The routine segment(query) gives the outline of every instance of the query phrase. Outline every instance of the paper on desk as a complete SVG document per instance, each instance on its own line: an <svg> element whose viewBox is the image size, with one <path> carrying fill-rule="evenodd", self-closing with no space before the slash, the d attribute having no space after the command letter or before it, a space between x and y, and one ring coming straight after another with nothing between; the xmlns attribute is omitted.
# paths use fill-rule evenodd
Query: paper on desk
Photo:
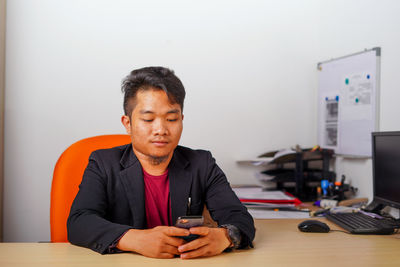
<svg viewBox="0 0 400 267"><path fill-rule="evenodd" d="M233 188L234 192L235 192L239 199L249 199L270 200L293 200L296 198L286 195L284 192L276 190L272 191L265 191L260 187L246 187L242 188L238 187L240 188Z"/></svg>
<svg viewBox="0 0 400 267"><path fill-rule="evenodd" d="M269 175L261 172L255 172L255 176L257 180L263 183L268 182L269 182L275 178L277 176L273 175Z"/></svg>
<svg viewBox="0 0 400 267"><path fill-rule="evenodd" d="M271 162L273 161L274 157L257 157L259 158L255 158L243 160L239 160L236 162L243 164L248 164L256 166L267 165Z"/></svg>
<svg viewBox="0 0 400 267"><path fill-rule="evenodd" d="M260 209L253 209L249 208L248 211L252 216L255 219L287 219L306 218L310 218L310 216L308 212L296 211L279 211Z"/></svg>
<svg viewBox="0 0 400 267"><path fill-rule="evenodd" d="M294 208L296 207L295 204L288 204L274 203L256 202L243 202L242 204L249 208L267 208L271 209L282 208Z"/></svg>
<svg viewBox="0 0 400 267"><path fill-rule="evenodd" d="M283 149L278 151L271 157L267 157L261 156L256 158L252 158L244 160L237 160L238 163L245 164L250 164L256 166L267 165L281 157L288 155L290 155L297 154L295 153L297 152L292 149Z"/></svg>

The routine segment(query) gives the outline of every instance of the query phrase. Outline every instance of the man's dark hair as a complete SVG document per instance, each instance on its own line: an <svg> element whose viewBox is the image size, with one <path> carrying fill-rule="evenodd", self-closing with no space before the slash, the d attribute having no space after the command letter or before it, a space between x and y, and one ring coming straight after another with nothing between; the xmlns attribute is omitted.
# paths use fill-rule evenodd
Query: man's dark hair
<svg viewBox="0 0 400 267"><path fill-rule="evenodd" d="M164 91L167 95L170 102L174 104L179 104L183 112L183 108L185 95L185 90L182 83L172 70L164 67L146 67L141 69L133 70L122 82L122 91L124 94L124 101L123 105L125 114L130 117L135 106L135 99L138 92L142 90L146 90L159 89Z"/></svg>

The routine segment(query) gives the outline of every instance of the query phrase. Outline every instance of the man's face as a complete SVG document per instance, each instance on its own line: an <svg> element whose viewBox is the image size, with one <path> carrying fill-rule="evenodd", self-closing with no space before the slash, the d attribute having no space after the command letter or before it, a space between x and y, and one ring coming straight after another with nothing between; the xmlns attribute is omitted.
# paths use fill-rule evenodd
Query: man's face
<svg viewBox="0 0 400 267"><path fill-rule="evenodd" d="M183 127L182 121L183 117L182 111L179 104L172 104L169 100L167 94L162 90L154 89L156 90L138 91L135 101L136 105L133 110L130 118L123 115L122 120L127 132L131 137L134 152L138 158L146 158L151 160L157 164L171 158L174 150L179 142Z"/></svg>

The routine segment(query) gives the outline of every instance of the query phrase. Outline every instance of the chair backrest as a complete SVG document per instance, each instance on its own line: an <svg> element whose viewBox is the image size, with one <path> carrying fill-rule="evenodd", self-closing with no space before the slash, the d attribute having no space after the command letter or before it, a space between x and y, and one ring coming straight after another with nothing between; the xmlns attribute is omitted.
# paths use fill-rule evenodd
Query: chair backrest
<svg viewBox="0 0 400 267"><path fill-rule="evenodd" d="M131 140L129 135L103 135L87 138L79 141L73 144L65 150L57 161L54 171L51 190L50 211L50 220L51 242L68 242L67 235L67 230L66 223L72 203L78 191L84 171L88 163L88 159L91 153L98 149L109 148L130 143Z"/></svg>

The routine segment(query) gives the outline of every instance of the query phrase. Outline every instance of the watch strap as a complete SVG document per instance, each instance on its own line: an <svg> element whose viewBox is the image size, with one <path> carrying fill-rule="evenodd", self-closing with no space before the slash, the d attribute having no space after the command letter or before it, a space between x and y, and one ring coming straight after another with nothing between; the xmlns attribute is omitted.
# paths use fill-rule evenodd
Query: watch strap
<svg viewBox="0 0 400 267"><path fill-rule="evenodd" d="M232 244L230 247L236 249L240 247L241 240L242 238L240 230L235 226L230 224L219 225L220 228L225 228L227 231L228 236Z"/></svg>

